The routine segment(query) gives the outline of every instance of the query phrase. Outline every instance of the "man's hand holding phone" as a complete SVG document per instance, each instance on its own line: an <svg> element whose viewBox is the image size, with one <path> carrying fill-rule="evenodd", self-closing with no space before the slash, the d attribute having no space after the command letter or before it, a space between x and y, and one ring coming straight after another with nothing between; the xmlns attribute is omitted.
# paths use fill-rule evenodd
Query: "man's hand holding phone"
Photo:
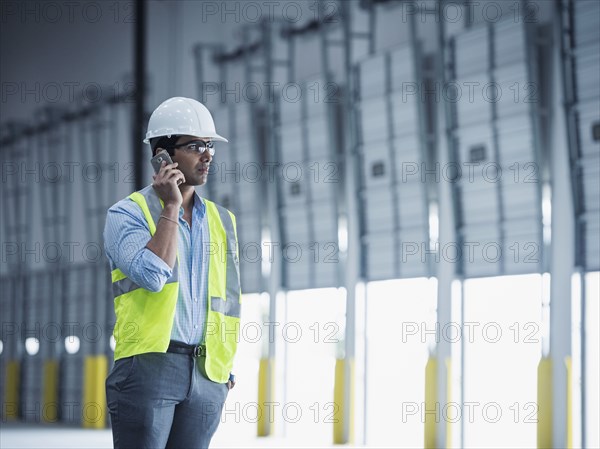
<svg viewBox="0 0 600 449"><path fill-rule="evenodd" d="M177 169L178 163L173 163L167 152L162 149L152 160L152 165L157 173L153 175L153 186L159 196L166 205L174 204L178 207L182 204L183 199L180 190L178 186L185 181L185 177L181 171Z"/></svg>

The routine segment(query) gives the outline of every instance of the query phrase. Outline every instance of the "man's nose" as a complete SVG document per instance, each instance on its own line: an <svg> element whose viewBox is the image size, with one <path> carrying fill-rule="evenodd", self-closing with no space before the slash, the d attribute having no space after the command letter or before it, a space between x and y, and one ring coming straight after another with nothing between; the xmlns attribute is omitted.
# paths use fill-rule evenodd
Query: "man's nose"
<svg viewBox="0 0 600 449"><path fill-rule="evenodd" d="M211 162L213 157L208 150L205 150L204 152L200 154L200 160L204 163L209 163Z"/></svg>

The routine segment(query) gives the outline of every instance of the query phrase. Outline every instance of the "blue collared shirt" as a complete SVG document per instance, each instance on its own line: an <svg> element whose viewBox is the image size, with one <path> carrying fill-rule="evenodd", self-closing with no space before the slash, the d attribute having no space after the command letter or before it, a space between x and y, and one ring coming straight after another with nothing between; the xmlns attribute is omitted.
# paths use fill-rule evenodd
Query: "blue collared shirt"
<svg viewBox="0 0 600 449"><path fill-rule="evenodd" d="M190 344L204 343L204 332L207 313L208 261L207 252L202 248L208 248L209 237L205 203L195 192L192 213L191 228L183 218L183 207L179 212L178 254L179 292L171 335L171 339ZM130 199L124 199L115 204L108 210L104 232L104 247L110 263L111 271L118 268L131 280L140 287L155 292L161 291L166 282L172 274L172 269L159 257L145 246L151 238L149 227L139 206Z"/></svg>

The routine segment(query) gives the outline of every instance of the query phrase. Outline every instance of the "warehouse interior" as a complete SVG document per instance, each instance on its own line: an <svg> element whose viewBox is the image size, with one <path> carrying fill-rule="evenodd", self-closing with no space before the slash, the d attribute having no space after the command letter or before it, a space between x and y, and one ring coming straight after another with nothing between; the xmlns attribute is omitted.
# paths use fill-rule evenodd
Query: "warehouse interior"
<svg viewBox="0 0 600 449"><path fill-rule="evenodd" d="M0 102L1 229L0 446L4 448L113 447L104 384L113 364L115 316L110 272L102 239L108 207L152 182L151 150L142 142L151 112L170 96L194 98L208 106L218 130L230 143L218 143L202 195L232 211L237 219L242 300L239 344L234 366L236 385L229 393L211 447L598 448L600 411L600 3L596 0L235 0L65 1L3 0L0 4Z"/></svg>

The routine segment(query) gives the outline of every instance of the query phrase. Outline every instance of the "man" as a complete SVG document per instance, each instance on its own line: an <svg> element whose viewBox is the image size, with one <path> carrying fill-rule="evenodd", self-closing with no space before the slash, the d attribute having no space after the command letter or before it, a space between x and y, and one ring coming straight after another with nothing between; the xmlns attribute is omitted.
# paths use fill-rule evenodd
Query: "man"
<svg viewBox="0 0 600 449"><path fill-rule="evenodd" d="M105 383L115 448L206 448L218 426L223 405L229 389L234 385L231 369L239 335L240 299L238 244L234 214L197 194L195 187L206 185L209 167L214 154L213 141L228 141L216 133L212 116L205 106L192 98L174 97L163 102L150 117L145 143L150 143L153 155L164 149L170 154L173 164L164 161L152 184L113 205L108 211L104 235L106 252L111 266L116 320L115 329L115 363Z"/></svg>

